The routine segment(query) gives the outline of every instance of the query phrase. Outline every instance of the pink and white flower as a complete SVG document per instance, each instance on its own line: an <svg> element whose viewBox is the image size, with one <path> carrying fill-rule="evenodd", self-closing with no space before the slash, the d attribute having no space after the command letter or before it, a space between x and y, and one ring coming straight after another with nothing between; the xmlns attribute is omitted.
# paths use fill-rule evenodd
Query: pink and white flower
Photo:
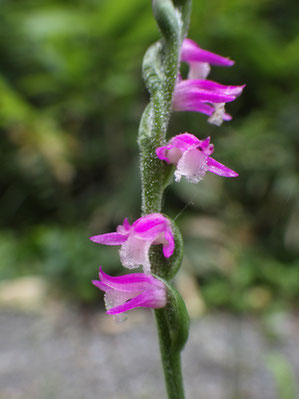
<svg viewBox="0 0 299 399"><path fill-rule="evenodd" d="M193 135L188 133L183 133L172 138L167 145L157 148L156 153L159 159L166 161L168 163L176 165L175 179L178 183L183 175L189 182L196 183L203 179L207 171L211 172L220 176L229 177L237 177L238 173L228 168L211 157L210 156L214 151L214 145L210 143L210 137L209 137L202 141Z"/></svg>
<svg viewBox="0 0 299 399"><path fill-rule="evenodd" d="M176 111L188 111L199 112L211 116L207 121L218 126L222 124L223 120L227 121L232 119L230 115L225 112L225 103L235 100L242 92L245 85L239 86L226 86L206 79L210 71L210 65L227 66L232 66L234 61L211 52L202 49L193 41L189 39L184 39L181 51L181 61L188 62L189 68L188 79L184 80L179 76L175 88L173 99L173 109Z"/></svg>
<svg viewBox="0 0 299 399"><path fill-rule="evenodd" d="M165 284L160 280L149 274L137 273L114 277L104 273L100 266L99 273L99 280L93 280L92 282L96 287L105 292L105 302L108 315L117 315L137 307L157 308L161 308L165 306L167 301L167 293Z"/></svg>
<svg viewBox="0 0 299 399"><path fill-rule="evenodd" d="M149 214L138 219L131 225L129 224L128 219L124 219L123 225L119 225L116 232L103 234L90 237L90 239L94 242L105 245L121 245L120 254L120 258L123 265L128 268L135 268L142 265L145 273L150 273L149 248L153 245L163 244L163 253L166 258L168 258L173 254L175 245L174 240L174 236L171 227L171 222L164 215L157 213L152 214Z"/></svg>
<svg viewBox="0 0 299 399"><path fill-rule="evenodd" d="M222 123L222 120L231 120L231 116L225 112L224 107L225 103L235 100L242 92L244 86L226 86L209 80L199 79L189 79L185 80L178 80L175 87L173 102L173 109L176 111L190 111L203 113L210 116L210 122L218 125Z"/></svg>
<svg viewBox="0 0 299 399"><path fill-rule="evenodd" d="M230 60L230 59L200 48L197 43L192 40L187 38L183 42L181 52L181 61L188 63L189 67L189 72L188 79L206 79L210 71L210 65L221 66L227 67L234 65L234 61Z"/></svg>

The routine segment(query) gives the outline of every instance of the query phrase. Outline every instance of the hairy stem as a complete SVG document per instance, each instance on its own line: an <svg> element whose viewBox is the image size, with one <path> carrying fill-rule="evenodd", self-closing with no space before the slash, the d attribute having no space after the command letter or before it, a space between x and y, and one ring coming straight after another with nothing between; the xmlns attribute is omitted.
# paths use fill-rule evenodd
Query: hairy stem
<svg viewBox="0 0 299 399"><path fill-rule="evenodd" d="M140 166L142 189L142 214L160 213L162 209L162 199L169 168L157 158L155 150L165 142L168 125L171 113L172 99L179 67L180 49L184 37L188 27L191 4L191 0L152 0L153 11L163 39L150 47L145 55L143 63L143 76L147 87L150 93L150 104L146 107L141 120L139 129L138 142L140 150ZM176 330L180 331L178 324L185 327L188 332L188 322L186 318L187 313L181 300L175 295L175 300L162 309L155 310L155 314L160 344L161 358L164 372L166 387L169 399L183 399L184 395L180 356L181 350L187 338L187 334L178 335ZM163 277L163 266L165 269L165 260L159 248L155 247L152 251L152 269L159 277Z"/></svg>
<svg viewBox="0 0 299 399"><path fill-rule="evenodd" d="M180 351L176 351L170 350L172 344L166 317L163 311L158 308L155 312L155 317L157 326L160 345L161 358L163 366L166 388L169 399L184 399L183 377L182 376Z"/></svg>

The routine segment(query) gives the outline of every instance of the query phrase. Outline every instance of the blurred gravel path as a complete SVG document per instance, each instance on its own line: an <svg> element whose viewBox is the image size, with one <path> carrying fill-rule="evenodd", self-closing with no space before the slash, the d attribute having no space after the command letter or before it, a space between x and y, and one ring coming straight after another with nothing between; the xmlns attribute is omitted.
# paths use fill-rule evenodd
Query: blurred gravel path
<svg viewBox="0 0 299 399"><path fill-rule="evenodd" d="M0 399L165 399L165 395L154 325L150 312L131 312L128 321L117 326L110 317L100 313L82 312L66 309L43 314L0 311ZM271 329L262 323L248 318L238 318L228 314L204 316L201 320L192 321L190 338L183 354L183 361L187 399L274 399L278 398L273 377L265 365L265 360L269 354L279 351L292 368L298 382L299 376L299 321L295 316L285 315L272 320Z"/></svg>

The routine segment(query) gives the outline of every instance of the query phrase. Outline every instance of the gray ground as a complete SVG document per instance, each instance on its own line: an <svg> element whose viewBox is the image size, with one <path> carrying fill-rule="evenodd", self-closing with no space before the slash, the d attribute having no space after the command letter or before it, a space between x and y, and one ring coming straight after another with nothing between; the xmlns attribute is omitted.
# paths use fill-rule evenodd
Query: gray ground
<svg viewBox="0 0 299 399"><path fill-rule="evenodd" d="M43 313L32 313L0 309L0 399L44 399L48 398L63 399L161 399L166 397L161 372L154 322L150 312L137 311L131 312L127 321L118 325L109 317L99 312L93 313L63 308L57 311ZM293 399L292 396L279 396L274 385L281 377L283 384L291 385L292 380L299 380L299 318L291 315L278 315L267 324L248 318L238 318L228 314L215 314L192 321L189 341L183 353L183 365L187 399L269 399L284 398ZM280 378L275 379L267 364L276 370Z"/></svg>

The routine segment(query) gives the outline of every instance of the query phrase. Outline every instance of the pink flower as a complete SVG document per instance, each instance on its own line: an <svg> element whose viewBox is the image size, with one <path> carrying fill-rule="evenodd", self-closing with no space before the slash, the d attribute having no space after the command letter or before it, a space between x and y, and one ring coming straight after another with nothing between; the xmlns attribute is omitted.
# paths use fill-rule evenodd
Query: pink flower
<svg viewBox="0 0 299 399"><path fill-rule="evenodd" d="M228 168L210 157L214 150L214 146L210 142L210 137L209 137L202 141L193 135L188 133L183 133L172 138L167 146L157 147L156 152L158 158L172 164L176 164L175 179L178 183L183 175L189 181L193 183L199 182L205 175L207 171L211 172L218 175L226 177L235 177L239 175L236 172Z"/></svg>
<svg viewBox="0 0 299 399"><path fill-rule="evenodd" d="M93 280L92 282L96 287L105 292L105 302L108 315L117 315L137 307L158 308L164 307L167 301L166 286L162 281L149 274L139 273L130 274L122 276L112 277L104 273L100 266L99 273L99 280Z"/></svg>
<svg viewBox="0 0 299 399"><path fill-rule="evenodd" d="M150 272L149 250L151 245L163 244L163 253L166 258L168 258L174 253L174 238L169 220L161 214L157 213L153 213L137 219L131 226L126 218L124 220L123 225L117 226L117 232L98 235L89 238L94 242L105 245L121 245L120 254L120 258L123 265L128 268L134 268L142 265L146 274Z"/></svg>
<svg viewBox="0 0 299 399"><path fill-rule="evenodd" d="M200 48L197 43L189 39L184 39L182 46L181 53L181 61L187 62L189 65L189 72L188 79L205 79L208 75L210 71L210 65L223 66L230 66L234 65L234 61L224 57Z"/></svg>
<svg viewBox="0 0 299 399"><path fill-rule="evenodd" d="M200 112L212 116L209 120L210 122L218 125L222 123L222 120L230 120L231 116L224 111L224 104L232 101L236 99L236 97L240 95L244 87L245 86L226 86L209 80L199 79L188 79L186 80L181 80L176 83L173 100L173 109L176 111L187 111ZM206 104L211 103L212 105Z"/></svg>
<svg viewBox="0 0 299 399"><path fill-rule="evenodd" d="M180 75L176 84L173 100L173 109L176 111L188 111L199 112L211 116L207 121L218 126L222 124L223 120L227 121L232 119L230 115L225 112L225 103L235 100L242 92L245 85L239 86L226 86L206 79L210 71L210 64L221 66L230 66L234 64L232 60L202 49L194 42L189 39L184 39L181 52L181 61L187 62L189 66L188 80L182 80Z"/></svg>

